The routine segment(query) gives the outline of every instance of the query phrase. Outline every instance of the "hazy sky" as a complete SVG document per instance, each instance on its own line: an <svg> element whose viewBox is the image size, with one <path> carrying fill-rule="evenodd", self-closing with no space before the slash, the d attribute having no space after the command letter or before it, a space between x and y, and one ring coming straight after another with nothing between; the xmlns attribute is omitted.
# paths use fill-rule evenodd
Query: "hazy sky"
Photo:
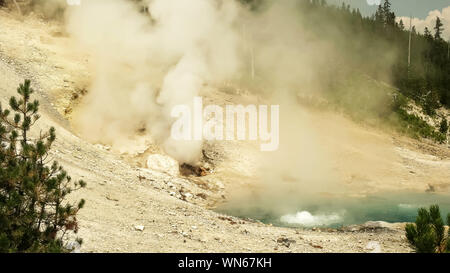
<svg viewBox="0 0 450 273"><path fill-rule="evenodd" d="M409 16L411 15L418 18L425 19L430 11L437 10L441 10L445 7L450 7L450 0L391 0L393 10L394 10L397 16ZM380 1L384 3L384 0L328 0L327 2L331 4L336 4L340 5L344 2L350 5L355 8L359 8L364 15L368 15L372 14L376 11L377 5ZM371 5L368 3L376 3Z"/></svg>

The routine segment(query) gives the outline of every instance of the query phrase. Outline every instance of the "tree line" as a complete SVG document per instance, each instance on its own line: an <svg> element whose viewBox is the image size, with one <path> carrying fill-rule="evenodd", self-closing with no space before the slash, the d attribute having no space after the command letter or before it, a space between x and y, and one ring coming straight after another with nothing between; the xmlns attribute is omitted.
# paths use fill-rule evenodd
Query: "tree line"
<svg viewBox="0 0 450 273"><path fill-rule="evenodd" d="M421 105L427 114L434 115L436 109L441 106L450 107L450 43L444 40L443 33L444 29L441 18L436 17L434 29L425 28L424 33L419 33L413 25L410 30L409 22L398 20L389 0L382 1L377 10L372 16L363 16L359 9L355 9L344 3L340 6L330 5L324 0L297 0L299 8L299 17L306 29L322 40L328 40L341 54L334 59L330 61L330 66L323 69L337 69L344 63L349 68L353 68L378 80L384 80L393 84L404 95L414 100ZM238 0L249 6L253 10L263 9L267 0ZM409 44L411 40L411 49L409 57Z"/></svg>

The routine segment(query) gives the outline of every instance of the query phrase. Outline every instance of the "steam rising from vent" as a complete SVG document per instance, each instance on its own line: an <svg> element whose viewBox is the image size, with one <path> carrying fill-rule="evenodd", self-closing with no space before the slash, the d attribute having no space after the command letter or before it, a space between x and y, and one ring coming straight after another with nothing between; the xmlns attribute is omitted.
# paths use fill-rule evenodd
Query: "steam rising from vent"
<svg viewBox="0 0 450 273"><path fill-rule="evenodd" d="M80 132L92 141L105 141L116 146L125 144L127 139L135 135L137 129L144 127L164 146L167 153L183 162L194 162L201 153L201 143L197 141L187 142L177 142L169 140L170 127L173 121L170 115L171 107L181 104L189 105L205 84L212 84L226 80L239 70L240 63L238 54L239 38L234 26L238 13L238 6L234 1L185 0L157 0L149 1L148 8L151 15L140 13L135 4L125 0L90 0L77 7L71 8L68 13L68 31L91 56L94 76L93 84L84 106L74 118Z"/></svg>
<svg viewBox="0 0 450 273"><path fill-rule="evenodd" d="M325 226L338 223L343 223L343 217L336 213L328 215L313 215L307 211L302 211L295 214L291 214L283 215L280 219L280 221L289 224L294 224L301 225L306 227Z"/></svg>

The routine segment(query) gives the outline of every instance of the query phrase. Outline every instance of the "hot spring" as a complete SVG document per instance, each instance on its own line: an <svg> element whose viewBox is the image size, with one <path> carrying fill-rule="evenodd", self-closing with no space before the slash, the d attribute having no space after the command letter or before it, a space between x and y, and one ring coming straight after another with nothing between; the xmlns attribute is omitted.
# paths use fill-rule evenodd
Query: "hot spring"
<svg viewBox="0 0 450 273"><path fill-rule="evenodd" d="M399 222L414 222L417 215L417 210L422 207L428 207L434 204L440 205L443 220L450 211L450 194L420 193L384 193L362 197L329 197L319 196L306 198L302 197L297 200L290 198L280 198L276 200L266 200L254 196L245 200L235 201L231 201L218 208L216 211L242 218L248 218L258 220L267 224L272 224L276 226L291 227L301 227L305 228L322 227L338 228L344 226L356 224L362 224L368 221L383 221L392 223Z"/></svg>

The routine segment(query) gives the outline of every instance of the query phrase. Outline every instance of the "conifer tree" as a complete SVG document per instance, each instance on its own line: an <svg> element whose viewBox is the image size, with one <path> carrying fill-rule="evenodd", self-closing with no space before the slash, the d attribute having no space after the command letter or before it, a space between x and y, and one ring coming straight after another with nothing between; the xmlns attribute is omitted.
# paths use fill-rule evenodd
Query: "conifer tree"
<svg viewBox="0 0 450 273"><path fill-rule="evenodd" d="M442 39L441 36L443 32L444 28L443 30L443 23L442 23L440 18L438 17L437 16L435 27L434 26L435 33L434 37L436 40L440 40Z"/></svg>
<svg viewBox="0 0 450 273"><path fill-rule="evenodd" d="M427 26L426 28L425 26L424 33L424 37L429 41L433 40L433 36L432 36L430 31Z"/></svg>
<svg viewBox="0 0 450 273"><path fill-rule="evenodd" d="M375 14L375 20L378 24L382 24L384 25L385 20L384 11L382 6L381 3L378 7L378 8Z"/></svg>
<svg viewBox="0 0 450 273"><path fill-rule="evenodd" d="M450 243L450 232L445 237L445 229L443 220L441 216L439 206L433 205L429 207L429 211L425 208L419 208L415 224L407 224L405 228L407 238L410 243L417 253L442 253L450 251L449 241ZM450 214L448 214L446 223L450 225Z"/></svg>
<svg viewBox="0 0 450 273"><path fill-rule="evenodd" d="M405 30L405 26L402 19L401 21L400 19L399 26L399 27L402 31Z"/></svg>
<svg viewBox="0 0 450 273"><path fill-rule="evenodd" d="M385 26L394 26L395 24L395 17L396 19L394 12L391 11L391 3L388 1L390 0L385 0L383 7L384 20Z"/></svg>
<svg viewBox="0 0 450 273"><path fill-rule="evenodd" d="M55 129L51 128L45 133L41 132L37 138L33 138L30 134L30 129L38 119L39 102L36 100L32 101L31 96L34 92L28 79L16 89L20 98L11 97L9 101L10 110L0 107L0 252L62 252L67 251L63 245L68 233L78 231L77 212L84 206L84 199L73 205L66 200L66 196L73 191L86 186L85 182L81 181L73 182L64 169L56 161L49 165L49 151L56 138Z"/></svg>

